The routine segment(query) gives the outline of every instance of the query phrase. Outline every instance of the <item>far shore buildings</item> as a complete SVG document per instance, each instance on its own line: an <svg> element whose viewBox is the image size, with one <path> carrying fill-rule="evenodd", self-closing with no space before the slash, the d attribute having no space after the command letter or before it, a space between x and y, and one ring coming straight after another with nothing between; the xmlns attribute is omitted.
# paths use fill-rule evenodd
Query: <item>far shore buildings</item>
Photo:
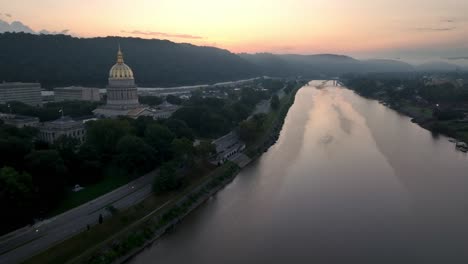
<svg viewBox="0 0 468 264"><path fill-rule="evenodd" d="M99 88L84 87L78 86L69 86L71 87L66 87L54 88L54 102L69 101L75 100L82 101L87 101L96 102L100 101L100 93Z"/></svg>
<svg viewBox="0 0 468 264"><path fill-rule="evenodd" d="M12 101L17 101L33 106L42 106L41 85L38 83L31 83L13 82L9 83L3 82L5 83L0 83L0 104L5 104Z"/></svg>

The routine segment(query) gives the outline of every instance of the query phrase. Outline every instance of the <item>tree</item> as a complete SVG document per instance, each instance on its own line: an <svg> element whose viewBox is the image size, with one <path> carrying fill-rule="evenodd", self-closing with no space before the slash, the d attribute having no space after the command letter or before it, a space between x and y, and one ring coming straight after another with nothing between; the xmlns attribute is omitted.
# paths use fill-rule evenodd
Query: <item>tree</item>
<svg viewBox="0 0 468 264"><path fill-rule="evenodd" d="M156 150L158 158L161 162L169 159L172 155L171 150L171 144L175 137L175 136L167 127L160 124L153 124L149 126L145 129L145 134L144 138L145 142L155 150Z"/></svg>
<svg viewBox="0 0 468 264"><path fill-rule="evenodd" d="M149 171L155 167L156 157L155 150L148 145L141 139L135 136L127 135L120 139L117 145L117 152L116 161L119 166L123 168L128 172L134 174L145 173Z"/></svg>
<svg viewBox="0 0 468 264"><path fill-rule="evenodd" d="M33 184L37 189L43 203L46 208L51 206L56 203L58 198L64 194L66 179L67 168L65 166L62 158L57 150L41 150L35 151L26 156L27 171L32 175Z"/></svg>
<svg viewBox="0 0 468 264"><path fill-rule="evenodd" d="M139 137L144 137L144 134L146 129L149 125L157 123L152 117L148 116L141 116L134 120L131 120L131 125L135 132L135 135Z"/></svg>
<svg viewBox="0 0 468 264"><path fill-rule="evenodd" d="M31 175L25 172L21 173L17 172L14 168L8 167L4 167L0 169L0 208L9 216L2 219L2 224L0 227L1 232L7 231L25 224L30 220L34 212L34 192L32 182Z"/></svg>
<svg viewBox="0 0 468 264"><path fill-rule="evenodd" d="M277 110L279 109L280 103L279 98L277 94L276 94L272 96L270 103L272 109L276 111Z"/></svg>
<svg viewBox="0 0 468 264"><path fill-rule="evenodd" d="M187 126L187 125L184 121L172 118L171 118L164 120L164 125L168 127L172 133L174 133L176 137L180 138L183 137L193 141L194 137L193 130Z"/></svg>
<svg viewBox="0 0 468 264"><path fill-rule="evenodd" d="M24 158L32 149L32 144L30 140L24 139L14 136L9 136L5 137L0 137L0 166L4 166L6 165L15 167L20 168L24 168L24 161L23 163Z"/></svg>
<svg viewBox="0 0 468 264"><path fill-rule="evenodd" d="M151 106L155 106L160 105L163 101L164 100L160 97L156 96L139 96L139 102L143 104L145 104Z"/></svg>
<svg viewBox="0 0 468 264"><path fill-rule="evenodd" d="M248 120L240 123L239 128L239 133L240 139L247 143L251 143L252 142L257 138L258 134L258 132L256 124L250 120Z"/></svg>
<svg viewBox="0 0 468 264"><path fill-rule="evenodd" d="M185 138L177 138L172 141L171 145L171 149L176 160L179 160L182 164L186 164L190 165L192 163L193 159L194 151L193 143L189 140Z"/></svg>
<svg viewBox="0 0 468 264"><path fill-rule="evenodd" d="M174 190L180 187L181 183L181 180L177 178L176 171L173 164L169 163L165 163L160 169L159 174L155 176L155 179L153 183L153 190L158 194Z"/></svg>
<svg viewBox="0 0 468 264"><path fill-rule="evenodd" d="M207 140L204 140L200 142L200 143L196 148L196 154L205 159L216 153L216 148L214 144Z"/></svg>
<svg viewBox="0 0 468 264"><path fill-rule="evenodd" d="M87 128L86 142L96 147L96 149L103 160L106 161L110 160L113 153L115 153L115 149L118 142L121 138L131 132L131 127L128 120L122 119L103 119L101 120L86 122Z"/></svg>
<svg viewBox="0 0 468 264"><path fill-rule="evenodd" d="M179 96L171 95L167 95L166 97L166 101L170 103L171 104L177 105L181 105L183 102L183 101Z"/></svg>
<svg viewBox="0 0 468 264"><path fill-rule="evenodd" d="M228 132L232 126L232 122L226 118L228 117L222 115L222 108L218 108L214 106L209 107L206 105L202 105L198 106L191 106L183 107L179 109L173 114L173 118L183 120L190 128L194 130L197 136L204 137L215 137L220 136Z"/></svg>
<svg viewBox="0 0 468 264"><path fill-rule="evenodd" d="M80 161L77 154L78 147L79 143L78 139L63 135L54 141L54 147L60 154L63 160L65 165L69 170L74 179L78 170Z"/></svg>
<svg viewBox="0 0 468 264"><path fill-rule="evenodd" d="M258 114L254 115L251 119L241 122L239 126L239 135L242 140L248 143L252 142L258 138L260 136L264 129L264 124L267 118L266 114L260 113L262 114Z"/></svg>
<svg viewBox="0 0 468 264"><path fill-rule="evenodd" d="M24 156L28 154L32 150L33 146L33 139L37 131L36 129L22 128L21 129L8 125L0 125L0 167L7 165L24 171Z"/></svg>
<svg viewBox="0 0 468 264"><path fill-rule="evenodd" d="M99 161L101 160L95 147L96 146L86 143L81 145L77 154L80 162L79 164L78 173L76 173L76 181L80 183L94 183L98 181L98 180L102 178L102 163Z"/></svg>

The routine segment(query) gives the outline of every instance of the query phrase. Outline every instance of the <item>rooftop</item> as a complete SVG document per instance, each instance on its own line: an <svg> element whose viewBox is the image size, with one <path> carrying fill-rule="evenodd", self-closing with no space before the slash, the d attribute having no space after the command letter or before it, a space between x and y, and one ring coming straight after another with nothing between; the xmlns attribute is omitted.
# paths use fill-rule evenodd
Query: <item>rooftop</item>
<svg viewBox="0 0 468 264"><path fill-rule="evenodd" d="M90 89L99 89L97 88L91 87L75 86L70 86L66 87L57 87L53 89L56 90L54 89L64 90L75 90Z"/></svg>

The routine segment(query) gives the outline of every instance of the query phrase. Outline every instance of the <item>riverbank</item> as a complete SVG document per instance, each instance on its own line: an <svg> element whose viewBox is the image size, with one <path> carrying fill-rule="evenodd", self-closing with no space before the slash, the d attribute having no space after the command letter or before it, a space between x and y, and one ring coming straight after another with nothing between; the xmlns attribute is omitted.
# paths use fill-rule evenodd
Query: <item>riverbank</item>
<svg viewBox="0 0 468 264"><path fill-rule="evenodd" d="M436 135L440 134L454 139L455 143L459 143L468 142L468 125L465 121L453 119L441 120L434 115L434 107L409 100L403 99L397 101L391 100L384 94L377 94L365 95L361 93L349 86L345 86L364 98L376 100L383 104L383 105L411 118L411 122L418 124L421 127L431 132ZM465 150L458 148L465 152Z"/></svg>
<svg viewBox="0 0 468 264"><path fill-rule="evenodd" d="M168 194L161 196L151 196L140 204L121 212L117 212L102 225L95 226L89 232L84 232L51 248L27 261L27 263L121 263L127 260L154 242L162 235L183 219L188 214L234 179L241 168L231 162L226 164L193 180L182 192ZM281 100L281 106L279 110L270 112L268 116L268 128L254 145L257 154L252 156L257 157L266 149L275 142L290 106L293 104L296 92L303 85L299 85Z"/></svg>

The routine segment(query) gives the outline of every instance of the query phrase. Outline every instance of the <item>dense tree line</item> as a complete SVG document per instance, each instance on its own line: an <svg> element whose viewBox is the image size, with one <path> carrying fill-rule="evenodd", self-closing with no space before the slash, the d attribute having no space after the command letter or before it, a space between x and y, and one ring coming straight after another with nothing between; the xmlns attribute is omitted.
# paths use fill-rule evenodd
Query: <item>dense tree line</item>
<svg viewBox="0 0 468 264"><path fill-rule="evenodd" d="M259 76L260 72L257 67L229 51L211 47L201 47L188 44L178 44L166 40L112 37L98 38L76 38L64 35L37 35L22 33L2 33L0 37L0 80L11 81L39 82L45 87L72 85L81 85L103 87L107 84L108 72L111 66L115 63L118 43L122 47L126 62L134 71L137 84L141 86L171 86L200 84L242 79Z"/></svg>
<svg viewBox="0 0 468 264"><path fill-rule="evenodd" d="M223 135L227 133L237 126L240 122L248 117L252 113L256 106L261 100L268 99L274 90L256 90L251 87L245 87L241 89L240 93L227 99L211 98L203 98L200 93L195 92L188 101L184 103L183 107L175 112L173 115L174 118L185 121L189 127L193 129L196 135L203 138L215 138Z"/></svg>
<svg viewBox="0 0 468 264"><path fill-rule="evenodd" d="M460 87L455 86L453 83L447 82L439 84L435 84L425 83L421 76L413 76L413 78L401 78L393 76L392 78L381 77L383 74L369 75L351 78L346 81L346 85L364 96L374 97L377 96L385 96L390 98L390 100L396 101L404 99L407 100L413 100L417 95L428 102L435 104L439 103L450 104L464 102L468 101L468 85L464 85Z"/></svg>
<svg viewBox="0 0 468 264"><path fill-rule="evenodd" d="M74 184L87 185L97 183L105 177L113 177L106 172L119 171L127 175L129 180L148 172L160 165L171 161L179 168L192 164L192 159L197 153L193 147L193 132L183 121L174 119L159 121L144 117L137 119L105 119L87 122L87 135L86 140L83 144L79 145L77 140L67 137L61 137L52 145L40 141L36 138L37 130L33 128L24 128L20 129L4 124L0 124L0 209L9 212L9 217L5 219L0 231L4 232L31 222L33 218L47 215L68 192Z"/></svg>
<svg viewBox="0 0 468 264"><path fill-rule="evenodd" d="M239 126L239 135L242 140L247 143L251 143L258 139L260 135L264 132L265 128L264 125L267 118L266 114L260 113L262 114L257 114L252 117L251 119L241 122Z"/></svg>
<svg viewBox="0 0 468 264"><path fill-rule="evenodd" d="M52 102L44 104L42 107L31 106L20 102L10 102L7 104L0 104L0 112L17 114L38 117L41 122L55 120L61 117L62 113L59 110L63 110L64 115L69 116L74 118L78 117L89 116L93 115L92 111L98 107L102 102L72 101L64 101L62 102Z"/></svg>
<svg viewBox="0 0 468 264"><path fill-rule="evenodd" d="M139 96L139 101L141 104L148 105L153 107L161 104L162 102L163 104L164 99L160 97L156 96Z"/></svg>

